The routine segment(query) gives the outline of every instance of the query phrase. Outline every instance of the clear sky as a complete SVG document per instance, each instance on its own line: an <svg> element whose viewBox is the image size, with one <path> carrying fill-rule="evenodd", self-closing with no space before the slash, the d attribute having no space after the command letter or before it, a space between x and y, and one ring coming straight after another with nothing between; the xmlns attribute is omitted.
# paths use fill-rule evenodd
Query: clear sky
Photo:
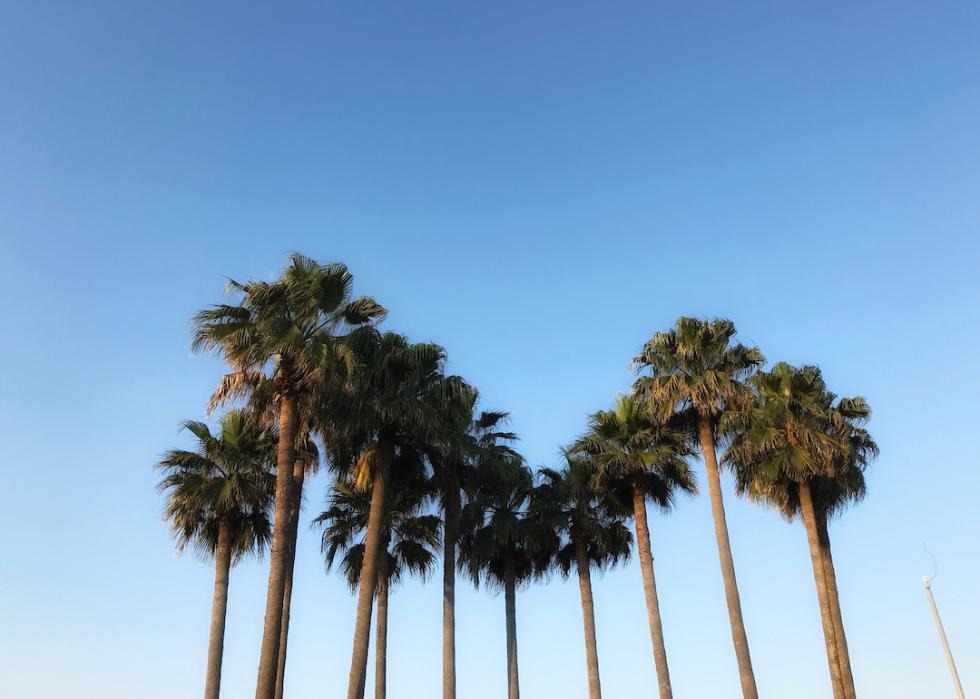
<svg viewBox="0 0 980 699"><path fill-rule="evenodd" d="M391 310L385 327L445 345L454 371L480 386L487 407L509 410L531 464L555 464L557 449L632 382L627 363L648 336L683 314L726 316L772 360L819 363L837 393L865 395L877 412L870 426L883 451L869 477L870 497L831 528L858 691L872 699L953 696L920 581L932 568L923 541L941 562L935 589L968 692L980 692L980 565L976 397L980 389L980 5L974 2L760 3L590 2L302 3L8 2L0 2L0 343L1 527L8 545L0 560L0 672L9 698L173 699L201 694L213 571L189 555L177 557L163 525L152 465L163 449L190 443L177 421L199 417L223 367L217 359L189 355L189 317L222 297L224 276L270 278L293 250L351 266L359 293L372 294ZM729 524L753 659L762 697L827 698L830 686L803 528L736 499L726 479ZM651 515L653 544L674 691L678 697L736 698L738 683L706 497L682 500L671 516ZM302 528L288 678L289 699L343 697L349 663L354 603L337 575L324 576L315 533ZM587 685L576 583L557 580L518 595L521 688L529 699L584 697ZM655 682L638 569L632 563L595 581L602 681L610 699L650 696ZM388 695L393 699L436 698L440 684L440 589L410 581L392 596ZM464 699L495 699L505 693L503 600L462 584L458 599L459 692ZM264 565L246 561L232 575L223 696L248 697L253 692L266 578ZM309 485L304 521L321 510L328 481L322 474Z"/></svg>

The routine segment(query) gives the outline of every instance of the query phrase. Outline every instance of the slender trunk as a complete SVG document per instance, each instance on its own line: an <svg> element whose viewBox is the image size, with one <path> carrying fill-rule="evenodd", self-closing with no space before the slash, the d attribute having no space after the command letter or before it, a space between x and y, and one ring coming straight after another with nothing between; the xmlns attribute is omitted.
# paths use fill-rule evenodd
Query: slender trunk
<svg viewBox="0 0 980 699"><path fill-rule="evenodd" d="M819 545L815 513L809 483L804 479L799 485L801 512L810 551L827 654L834 699L844 699L844 687L841 676L833 619L828 596L822 554Z"/></svg>
<svg viewBox="0 0 980 699"><path fill-rule="evenodd" d="M505 602L507 657L508 681L508 699L520 699L519 684L516 621L516 580L514 562L510 560L506 564L505 579Z"/></svg>
<svg viewBox="0 0 980 699"><path fill-rule="evenodd" d="M637 545L642 576L655 663L658 679L660 699L672 699L672 691L668 668L659 602L654 574L646 507L645 493L638 484L633 483L632 492Z"/></svg>
<svg viewBox="0 0 980 699"><path fill-rule="evenodd" d="M204 699L219 699L220 687L229 582L232 555L231 534L228 524L222 521L219 525L218 540L215 555L215 578L213 596L207 670Z"/></svg>
<svg viewBox="0 0 980 699"><path fill-rule="evenodd" d="M823 561L825 578L828 598L833 619L841 675L846 699L856 699L856 694L846 637L844 629L837 583L831 549L826 515L818 512L817 517L818 538Z"/></svg>
<svg viewBox="0 0 980 699"><path fill-rule="evenodd" d="M758 695L741 608L722 494L719 469L715 449L713 429L708 419L702 416L699 420L699 435L705 463L716 538L726 597L734 646L738 665L742 691L744 699L758 699Z"/></svg>
<svg viewBox="0 0 980 699"><path fill-rule="evenodd" d="M385 489L389 474L394 452L393 442L389 438L381 437L378 445L380 452L378 467L372 478L372 492L362 567L359 580L357 609L347 699L363 699L367 670L367 660L373 601L376 585L383 524Z"/></svg>
<svg viewBox="0 0 980 699"><path fill-rule="evenodd" d="M583 616L589 693L589 699L601 699L601 689L597 649L594 606L590 570L590 563L585 542L582 538L577 537L574 542Z"/></svg>
<svg viewBox="0 0 980 699"><path fill-rule="evenodd" d="M256 693L256 699L273 699L275 690L282 619L282 608L286 574L286 555L288 551L288 527L289 513L292 501L292 468L294 461L294 449L298 426L297 399L291 395L286 395L281 400L279 412L279 432L273 528L270 557L270 568L262 642L260 651Z"/></svg>
<svg viewBox="0 0 980 699"><path fill-rule="evenodd" d="M387 564L387 553L382 549L379 553L379 559L376 598L377 613L376 628L375 699L386 699L386 661L387 639L388 605L389 586Z"/></svg>
<svg viewBox="0 0 980 699"><path fill-rule="evenodd" d="M288 540L289 550L287 555L286 576L284 587L282 615L275 692L275 699L283 699L285 670L290 619L292 593L299 522L305 476L305 461L299 458L294 461L292 502L289 518L289 536Z"/></svg>
<svg viewBox="0 0 980 699"><path fill-rule="evenodd" d="M456 570L456 546L458 534L458 521L460 509L459 487L455 477L449 479L446 496L446 505L444 529L443 606L443 699L456 699L455 634L455 592Z"/></svg>

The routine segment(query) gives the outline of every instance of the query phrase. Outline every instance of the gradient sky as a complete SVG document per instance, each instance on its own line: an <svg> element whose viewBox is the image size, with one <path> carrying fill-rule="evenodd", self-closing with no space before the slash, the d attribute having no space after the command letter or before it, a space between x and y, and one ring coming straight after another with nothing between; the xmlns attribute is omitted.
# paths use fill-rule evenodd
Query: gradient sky
<svg viewBox="0 0 980 699"><path fill-rule="evenodd" d="M486 407L509 410L531 465L555 464L557 449L632 382L627 363L648 336L682 314L726 316L773 361L818 362L833 390L866 396L876 411L870 426L883 451L869 477L870 497L831 528L858 690L869 698L952 697L951 685L920 582L932 569L923 541L941 562L935 589L967 691L980 692L980 528L975 398L980 390L980 5L975 2L760 3L522 2L325 3L0 2L0 320L0 412L3 555L0 559L0 675L9 698L175 699L201 694L213 577L211 566L173 552L151 466L167 447L190 444L177 422L200 416L223 367L216 358L189 355L189 317L222 297L224 276L271 278L292 250L350 265L358 293L372 294L391 310L386 326L447 347L450 368L480 386ZM736 499L726 479L729 522L751 650L762 697L829 697L829 680L803 528ZM652 514L651 527L672 679L678 698L739 696L707 498L683 499L670 517ZM316 533L302 527L287 692L291 699L344 697L355 606L338 575L323 575ZM576 583L557 580L518 595L521 688L529 699L586 695L579 600ZM609 699L650 696L655 681L638 568L631 563L595 583L602 680ZM440 674L440 589L412 581L392 597L389 660L390 699L436 698ZM464 699L496 699L505 693L503 599L461 584L458 600L459 695ZM232 571L223 696L235 699L253 694L267 569L251 560ZM328 481L322 474L309 483L305 522L321 510Z"/></svg>

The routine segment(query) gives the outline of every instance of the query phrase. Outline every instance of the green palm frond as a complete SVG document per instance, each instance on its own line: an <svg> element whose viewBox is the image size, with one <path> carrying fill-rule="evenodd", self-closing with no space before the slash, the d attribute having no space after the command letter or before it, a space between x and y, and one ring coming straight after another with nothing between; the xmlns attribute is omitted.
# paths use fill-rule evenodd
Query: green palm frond
<svg viewBox="0 0 980 699"><path fill-rule="evenodd" d="M764 363L764 357L757 348L732 343L735 333L734 323L727 319L706 320L682 316L671 330L654 334L631 363L636 371L648 373L639 377L634 385L634 393L644 401L652 415L665 419L690 407L699 415L713 420L726 409L740 409L752 403L752 393L742 382Z"/></svg>
<svg viewBox="0 0 980 699"><path fill-rule="evenodd" d="M439 548L441 525L438 517L421 513L431 496L429 485L416 475L406 478L403 471L401 480L397 481L386 492L382 537L387 566L383 566L391 583L399 581L407 572L425 579L435 566L435 551ZM335 484L326 510L314 519L314 525L322 528L321 548L327 570L331 569L337 558L342 553L340 569L352 590L356 589L360 576L365 536L367 529L371 495L357 486L352 477L340 477Z"/></svg>
<svg viewBox="0 0 980 699"><path fill-rule="evenodd" d="M538 473L539 483L532 494L530 510L534 519L550 530L558 546L551 563L563 576L569 575L577 566L576 544L584 547L590 567L601 569L613 566L629 557L633 537L622 521L627 512L609 490L596 489L598 467L590 456L565 449L562 453L564 463L561 469L542 468Z"/></svg>
<svg viewBox="0 0 980 699"><path fill-rule="evenodd" d="M265 378L273 379L274 396L303 394L319 384L325 376L348 364L348 349L343 340L358 329L378 322L384 318L385 310L370 298L351 299L353 278L345 266L337 263L322 264L297 253L290 256L288 266L274 282L229 280L229 291L239 297L238 305L220 304L201 311L193 317L192 352L217 351L234 370L224 378L211 400L210 410L233 399L251 396Z"/></svg>
<svg viewBox="0 0 980 699"><path fill-rule="evenodd" d="M810 485L816 510L824 516L830 516L840 511L846 503L860 499L865 491L864 470L877 453L877 446L862 425L870 416L870 408L863 398L839 398L827 388L819 368L808 364L799 368L780 362L769 371L756 374L748 381L757 396L753 406L725 418L733 435L731 444L722 459L735 473L737 490L751 499L773 506L786 518L792 519L799 514L799 485L804 482Z"/></svg>
<svg viewBox="0 0 980 699"><path fill-rule="evenodd" d="M691 439L688 433L665 421L650 416L643 402L634 396L619 395L614 410L599 411L590 416L588 431L573 443L571 451L588 457L594 465L593 487L619 494L626 499L633 483L640 485L654 503L666 510L673 504L675 491L696 494L697 488L688 460L693 454Z"/></svg>
<svg viewBox="0 0 980 699"><path fill-rule="evenodd" d="M205 423L186 420L181 426L195 437L198 448L194 450L175 449L167 451L155 466L163 475L156 488L167 497L164 514L180 551L191 547L204 557L213 555L217 544L219 527L222 523L230 529L235 560L250 553L261 554L271 535L269 516L274 488L273 468L275 440L250 410L232 410L221 419L219 434L213 434Z"/></svg>

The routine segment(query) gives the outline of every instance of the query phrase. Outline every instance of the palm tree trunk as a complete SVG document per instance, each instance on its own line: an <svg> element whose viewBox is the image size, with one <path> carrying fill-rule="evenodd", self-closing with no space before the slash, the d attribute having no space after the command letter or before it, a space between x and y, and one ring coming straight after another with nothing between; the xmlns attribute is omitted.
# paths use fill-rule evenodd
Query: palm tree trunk
<svg viewBox="0 0 980 699"><path fill-rule="evenodd" d="M799 491L802 517L806 532L812 563L824 635L834 699L844 699L844 686L842 681L832 614L828 598L822 553L819 545L814 508L809 483L805 480L799 483Z"/></svg>
<svg viewBox="0 0 980 699"><path fill-rule="evenodd" d="M386 699L386 661L387 639L388 605L388 597L389 591L388 574L386 562L387 554L382 549L379 553L379 559L376 598L377 613L376 628L375 699Z"/></svg>
<svg viewBox="0 0 980 699"><path fill-rule="evenodd" d="M204 695L205 699L219 699L221 675L230 572L232 556L231 535L229 527L226 522L220 522L219 527L218 540L215 555L215 579L213 596L206 682Z"/></svg>
<svg viewBox="0 0 980 699"><path fill-rule="evenodd" d="M291 601L300 514L305 476L305 461L299 458L294 461L292 503L289 518L289 547L286 566L286 577L284 589L282 615L275 692L275 699L283 699L285 670L291 607Z"/></svg>
<svg viewBox="0 0 980 699"><path fill-rule="evenodd" d="M443 699L456 699L455 634L455 592L456 570L456 546L458 535L458 523L460 508L458 483L455 478L451 478L446 493L446 506L444 528L443 603Z"/></svg>
<svg viewBox="0 0 980 699"><path fill-rule="evenodd" d="M385 490L394 453L394 445L390 438L380 437L378 446L380 451L379 465L372 478L372 492L365 543L364 556L359 581L358 598L347 699L363 699L367 670L367 662L372 609L376 585L383 525Z"/></svg>
<svg viewBox="0 0 980 699"><path fill-rule="evenodd" d="M510 560L506 564L505 579L505 602L508 684L508 699L520 699L519 685L516 621L516 580L514 562Z"/></svg>
<svg viewBox="0 0 980 699"><path fill-rule="evenodd" d="M699 435L705 463L716 538L726 597L734 646L739 670L741 687L744 699L758 699L758 695L741 608L722 494L719 469L715 449L714 434L710 421L705 417L699 417Z"/></svg>
<svg viewBox="0 0 980 699"><path fill-rule="evenodd" d="M839 595L831 549L826 515L818 512L817 519L818 538L823 561L826 587L834 624L835 637L837 644L841 675L846 699L856 699L856 694L846 637L843 624Z"/></svg>
<svg viewBox="0 0 980 699"><path fill-rule="evenodd" d="M672 699L672 689L669 675L661 617L654 573L647 516L645 494L639 484L633 483L632 492L637 545L642 576L655 663L658 677L660 699Z"/></svg>
<svg viewBox="0 0 980 699"><path fill-rule="evenodd" d="M597 649L594 606L590 570L590 563L585 542L579 537L574 542L583 616L589 692L589 699L601 699L601 689Z"/></svg>
<svg viewBox="0 0 980 699"><path fill-rule="evenodd" d="M295 441L298 430L298 413L296 396L286 395L281 400L279 412L279 432L273 529L270 556L270 570L262 642L260 651L256 693L256 699L273 699L277 672L286 571L286 558L288 550L288 522L292 499L294 451Z"/></svg>

